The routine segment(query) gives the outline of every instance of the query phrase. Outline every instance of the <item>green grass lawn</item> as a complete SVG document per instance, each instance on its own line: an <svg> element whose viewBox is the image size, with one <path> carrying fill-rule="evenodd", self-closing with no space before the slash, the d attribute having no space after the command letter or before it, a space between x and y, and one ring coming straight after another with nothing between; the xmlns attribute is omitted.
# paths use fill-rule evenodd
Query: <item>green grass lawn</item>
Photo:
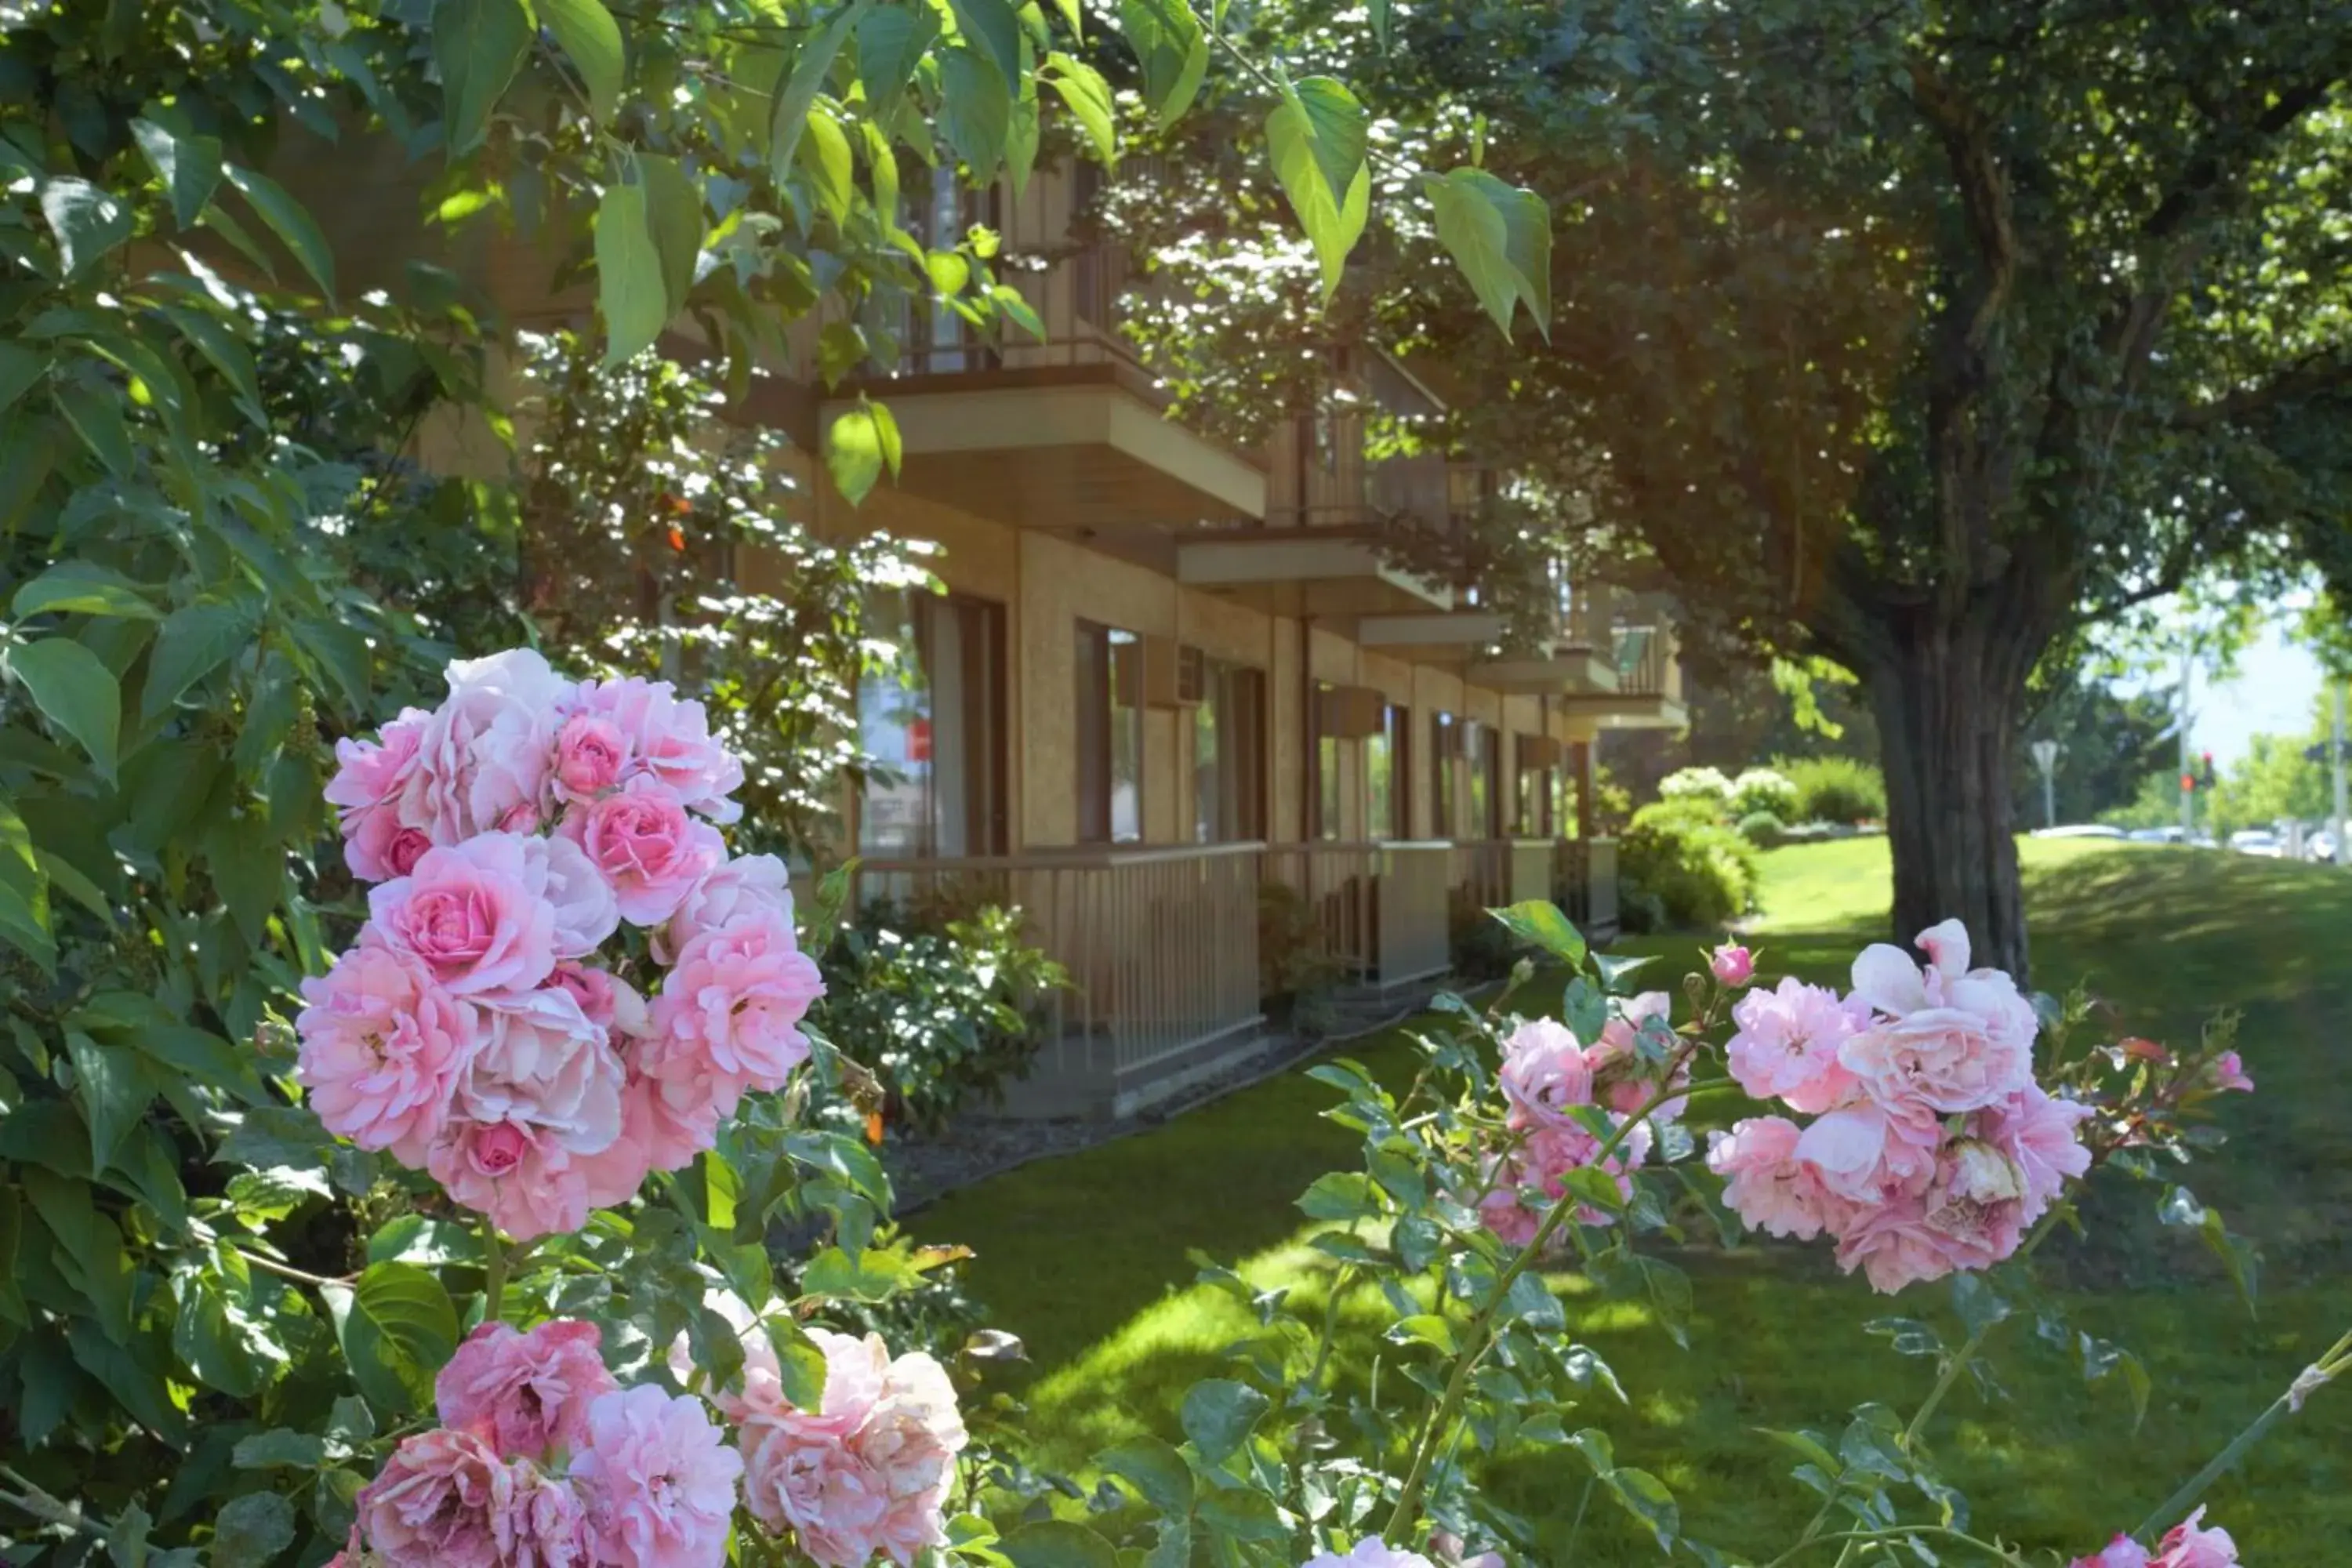
<svg viewBox="0 0 2352 1568"><path fill-rule="evenodd" d="M2231 1142L2189 1177L2265 1255L2260 1317L2252 1319L2201 1247L2154 1222L2155 1188L2108 1177L2086 1203L2087 1237L2055 1237L2036 1267L2076 1326L2136 1349L2153 1373L2156 1392L2138 1430L2118 1387L2087 1390L2074 1365L2020 1321L2000 1331L1990 1359L2009 1402L1956 1391L1930 1440L1987 1527L2072 1554L2138 1521L2352 1320L2352 877L2321 868L2164 847L2025 842L2036 985L2060 990L2084 979L2115 1005L2115 1027L2186 1042L2223 1005L2242 1012L2242 1048L2261 1089L2223 1108ZM1293 1072L1139 1136L1017 1171L947 1198L912 1222L920 1237L973 1246L967 1279L997 1323L1027 1340L1035 1373L1024 1394L1048 1463L1076 1468L1104 1445L1143 1429L1172 1434L1175 1402L1247 1325L1227 1298L1192 1285L1188 1247L1236 1261L1252 1280L1318 1303L1326 1275L1292 1200L1317 1174L1356 1163L1356 1138L1318 1117L1334 1092ZM1890 1303L1833 1271L1822 1245L1684 1249L1698 1298L1687 1352L1633 1305L1593 1300L1580 1278L1555 1277L1577 1336L1612 1361L1631 1402L1595 1397L1581 1418L1612 1433L1621 1461L1653 1468L1676 1490L1691 1534L1769 1557L1811 1511L1759 1426L1837 1426L1850 1405L1875 1398L1907 1412L1926 1392L1933 1363L1898 1357L1861 1325L1885 1314L1946 1319L1944 1292L1920 1287ZM2352 1387L2326 1390L2211 1498L2251 1565L2338 1564L2347 1553L2318 1543L2352 1531ZM1885 936L1888 876L1884 841L1856 840L1768 855L1759 946L1768 969L1835 978L1859 944ZM1580 1459L1563 1450L1515 1454L1486 1475L1497 1500L1542 1522L1546 1563L1559 1563L1585 1479ZM1596 1504L1575 1560L1611 1563L1654 1558L1655 1548ZM1347 1353L1367 1363L1388 1310L1362 1291L1345 1309ZM1394 1036L1349 1048L1378 1068L1401 1068L1407 1047ZM1688 937L1625 945L1685 958Z"/></svg>

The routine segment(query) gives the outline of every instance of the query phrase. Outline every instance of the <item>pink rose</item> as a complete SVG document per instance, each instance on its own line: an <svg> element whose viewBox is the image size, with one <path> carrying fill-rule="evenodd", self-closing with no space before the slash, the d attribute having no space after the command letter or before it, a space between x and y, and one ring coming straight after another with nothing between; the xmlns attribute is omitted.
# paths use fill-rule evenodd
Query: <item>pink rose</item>
<svg viewBox="0 0 2352 1568"><path fill-rule="evenodd" d="M560 837L579 846L614 891L622 918L641 928L657 925L670 919L694 886L725 859L725 846L715 827L690 820L677 798L651 779L639 778L622 791L570 809L557 830Z"/></svg>
<svg viewBox="0 0 2352 1568"><path fill-rule="evenodd" d="M1311 1559L1304 1568L1433 1568L1428 1559L1420 1554L1390 1547L1380 1536L1365 1536L1345 1555L1326 1552Z"/></svg>
<svg viewBox="0 0 2352 1568"><path fill-rule="evenodd" d="M1751 990L1731 1009L1737 1030L1726 1047L1729 1069L1744 1091L1759 1100L1779 1097L1798 1110L1818 1115L1845 1096L1856 1080L1838 1063L1840 1046L1870 1023L1868 1005L1792 978L1784 978L1774 990Z"/></svg>
<svg viewBox="0 0 2352 1568"><path fill-rule="evenodd" d="M719 824L731 823L740 816L740 806L730 798L744 779L740 760L710 736L706 711L700 702L677 700L669 683L633 678L581 686L575 701L578 713L608 720L626 740L631 752L621 782L642 776L664 786L687 807Z"/></svg>
<svg viewBox="0 0 2352 1568"><path fill-rule="evenodd" d="M2150 1560L2147 1552L2129 1537L2118 1533L2105 1549L2094 1554L2074 1560L2068 1568L2149 1568Z"/></svg>
<svg viewBox="0 0 2352 1568"><path fill-rule="evenodd" d="M2232 1538L2224 1530L2200 1528L2205 1510L2201 1506L2165 1535L2150 1568L2232 1568L2239 1561Z"/></svg>
<svg viewBox="0 0 2352 1568"><path fill-rule="evenodd" d="M1891 1111L1929 1117L1977 1110L1990 1105L2031 1083L2030 1037L2022 1042L1989 1030L1981 1015L1957 1008L1927 1008L1878 1024L1846 1040L1839 1049L1839 1063L1858 1080L1864 1094Z"/></svg>
<svg viewBox="0 0 2352 1568"><path fill-rule="evenodd" d="M1842 1270L1850 1273L1861 1267L1873 1289L1890 1295L1912 1283L1941 1278L1958 1268L1977 1267L1978 1249L1930 1224L1923 1199L1904 1196L1859 1212L1840 1237L1835 1258Z"/></svg>
<svg viewBox="0 0 2352 1568"><path fill-rule="evenodd" d="M533 988L547 977L556 961L554 909L534 889L524 839L494 832L426 852L412 874L371 889L369 931L393 950L416 958L442 986L459 994Z"/></svg>
<svg viewBox="0 0 2352 1568"><path fill-rule="evenodd" d="M608 970L568 960L557 963L548 983L572 996L590 1021L601 1027L626 1035L642 1033L646 1016L646 1005L632 987Z"/></svg>
<svg viewBox="0 0 2352 1568"><path fill-rule="evenodd" d="M1940 1152L1935 1173L1923 1197L1926 1224L1944 1237L1956 1268L1986 1268L2013 1254L2021 1237L2024 1173L2002 1152L1979 1139L1954 1138Z"/></svg>
<svg viewBox="0 0 2352 1568"><path fill-rule="evenodd" d="M669 1396L654 1385L641 1385L600 1395L589 1405L587 1441L572 1457L572 1476L587 1498L600 1562L628 1568L717 1568L723 1563L743 1460L728 1447L697 1399Z"/></svg>
<svg viewBox="0 0 2352 1568"><path fill-rule="evenodd" d="M600 1358L601 1331L593 1322L553 1319L523 1334L504 1322L487 1322L477 1328L441 1371L435 1384L436 1406L444 1426L469 1430L484 1437L502 1458L544 1459L551 1448L573 1449L585 1441L589 1402L618 1386Z"/></svg>
<svg viewBox="0 0 2352 1568"><path fill-rule="evenodd" d="M1489 1189L1478 1205L1483 1225L1510 1246L1524 1247L1533 1241L1546 1213L1567 1194L1566 1177L1570 1171L1600 1163L1601 1139L1573 1124L1535 1129L1507 1156L1502 1169L1490 1175ZM1634 1126L1602 1164L1622 1199L1631 1199L1633 1188L1632 1173L1644 1162L1653 1139L1648 1125ZM1576 1215L1578 1223L1601 1226L1613 1222L1615 1215L1591 1204L1580 1204Z"/></svg>
<svg viewBox="0 0 2352 1568"><path fill-rule="evenodd" d="M1753 955L1745 945L1726 944L1716 947L1710 955L1710 970L1716 981L1727 987L1744 985L1752 978L1754 972Z"/></svg>
<svg viewBox="0 0 2352 1568"><path fill-rule="evenodd" d="M403 827L394 833L384 852L383 862L393 877L406 877L412 874L417 863L433 846L431 838L420 829Z"/></svg>
<svg viewBox="0 0 2352 1568"><path fill-rule="evenodd" d="M773 916L789 927L793 924L793 908L787 869L782 861L770 854L730 858L715 868L690 889L663 934L665 940L657 948L657 957L680 950L699 936L739 919L756 914Z"/></svg>
<svg viewBox="0 0 2352 1568"><path fill-rule="evenodd" d="M458 1205L488 1215L505 1233L518 1242L579 1230L585 1224L591 1208L584 1165L593 1156L576 1156L551 1133L513 1122L482 1123L458 1118L446 1124L428 1152L425 1167Z"/></svg>
<svg viewBox="0 0 2352 1568"><path fill-rule="evenodd" d="M752 1412L743 1422L747 1508L772 1529L793 1528L800 1549L824 1568L858 1568L880 1552L905 1567L944 1540L943 1509L954 1479L956 1457L968 1442L952 1387L939 1363L919 1352L892 1358L877 1335L857 1339L819 1329L809 1332L826 1355L827 1381L822 1409L811 1414L746 1393Z"/></svg>
<svg viewBox="0 0 2352 1568"><path fill-rule="evenodd" d="M1814 1168L1829 1191L1855 1203L1872 1205L1895 1194L1920 1191L1931 1177L1942 1130L1937 1122L1895 1115L1872 1102L1859 1101L1840 1107L1819 1117L1803 1129L1796 1154Z"/></svg>
<svg viewBox="0 0 2352 1568"><path fill-rule="evenodd" d="M448 668L449 697L422 721L418 757L406 777L399 805L401 823L427 832L437 846L449 847L482 832L499 830L520 806L536 813L548 793L553 739L562 705L572 691L536 651L517 647L478 660L453 662Z"/></svg>
<svg viewBox="0 0 2352 1568"><path fill-rule="evenodd" d="M474 1008L438 985L422 963L384 947L364 942L341 955L325 976L305 979L300 987L307 1005L295 1019L299 1043L297 1071L311 1107L328 1130L371 1150L393 1150L404 1163L417 1165L446 1118L457 1084L477 1046L481 1028Z"/></svg>
<svg viewBox="0 0 2352 1568"><path fill-rule="evenodd" d="M2253 1079L2244 1071L2240 1053L2233 1049L2221 1052L2208 1068L2211 1086L2219 1090L2250 1092L2254 1089Z"/></svg>
<svg viewBox="0 0 2352 1568"><path fill-rule="evenodd" d="M1457 1536L1443 1530L1433 1531L1429 1544L1439 1563L1449 1568L1507 1568L1505 1560L1497 1552L1487 1552L1470 1556L1466 1544Z"/></svg>
<svg viewBox="0 0 2352 1568"><path fill-rule="evenodd" d="M640 1063L651 1076L692 1081L708 1073L721 1116L732 1113L733 1098L747 1090L778 1090L811 1049L796 1026L824 988L815 964L798 950L791 928L778 918L752 916L704 933L682 949L651 1009L650 1032Z"/></svg>
<svg viewBox="0 0 2352 1568"><path fill-rule="evenodd" d="M779 1415L793 1410L782 1392L781 1363L767 1328L737 1294L716 1289L704 1295L704 1308L720 1318L734 1330L743 1348L740 1391L711 1386L698 1390L729 1421L740 1424L758 1415ZM670 1372L681 1385L692 1388L702 1371L695 1361L689 1338L683 1331L674 1340L667 1357ZM859 1411L860 1418L878 1390L878 1384L867 1391ZM855 1389L844 1388L842 1397L845 1402L856 1396ZM829 1360L827 1397L833 1397Z"/></svg>
<svg viewBox="0 0 2352 1568"><path fill-rule="evenodd" d="M617 786L632 753L628 738L608 719L583 712L566 721L557 734L554 773L556 795L567 802L586 801Z"/></svg>
<svg viewBox="0 0 2352 1568"><path fill-rule="evenodd" d="M1549 1019L1533 1019L1520 1024L1506 1040L1498 1081L1517 1117L1535 1125L1560 1127L1576 1125L1566 1114L1567 1108L1592 1103L1592 1076L1580 1042L1565 1026Z"/></svg>
<svg viewBox="0 0 2352 1568"><path fill-rule="evenodd" d="M345 738L336 742L337 772L323 789L326 801L340 808L339 826L346 844L346 860L353 876L369 882L407 874L394 860L398 845L413 839L418 854L431 840L401 820L397 803L417 762L426 713L411 708L382 729L378 741Z"/></svg>
<svg viewBox="0 0 2352 1568"><path fill-rule="evenodd" d="M551 986L528 992L498 994L481 998L482 1039L457 1089L457 1109L477 1123L509 1123L529 1129L576 1155L593 1154L610 1145L620 1135L625 1068L604 1030L590 1021L568 990Z"/></svg>
<svg viewBox="0 0 2352 1568"><path fill-rule="evenodd" d="M2025 1089L1979 1115L1980 1136L2002 1151L2018 1167L2023 1183L2022 1220L2029 1225L2039 1218L2069 1180L2082 1176L2089 1168L2090 1152L2079 1139L2078 1126L2094 1113L2088 1106L2050 1096L2031 1083Z"/></svg>
<svg viewBox="0 0 2352 1568"><path fill-rule="evenodd" d="M1689 1081L1690 1068L1687 1061L1675 1070L1673 1086L1660 1084L1661 1065L1642 1060L1638 1042L1651 1020L1664 1026L1671 1017L1671 997L1664 991L1643 993L1615 1003L1615 1012L1603 1026L1601 1037L1585 1055L1594 1077L1596 1100L1622 1115L1630 1116L1642 1110L1662 1087L1678 1087ZM1650 1120L1661 1127L1677 1120L1687 1102L1679 1098L1662 1102L1650 1114Z"/></svg>
<svg viewBox="0 0 2352 1568"><path fill-rule="evenodd" d="M1970 1015L1999 1047L2030 1065L2032 1047L2040 1024L2030 1002L2020 994L2011 976L1991 968L1969 969L1970 948L1965 930L1958 921L1948 921L1919 935L1916 944L1930 956L1923 970L1891 944L1872 944L1855 958L1852 969L1853 993L1884 1015L1899 1019L1922 1013L1948 1010Z"/></svg>
<svg viewBox="0 0 2352 1568"><path fill-rule="evenodd" d="M612 888L578 845L559 837L524 837L525 882L551 908L553 922L553 951L559 959L576 959L594 952L617 931L622 914Z"/></svg>
<svg viewBox="0 0 2352 1568"><path fill-rule="evenodd" d="M1834 1234L1850 1219L1854 1205L1828 1191L1817 1171L1798 1157L1801 1129L1781 1117L1740 1120L1728 1132L1712 1132L1706 1161L1710 1169L1726 1180L1724 1199L1748 1228L1799 1239L1810 1239L1827 1230Z"/></svg>
<svg viewBox="0 0 2352 1568"><path fill-rule="evenodd" d="M467 1432L438 1428L404 1439L376 1479L361 1490L356 1500L355 1540L388 1568L587 1568L592 1560L586 1517L581 1500L570 1486L524 1460L506 1465L478 1436ZM356 1561L360 1551L355 1543L344 1555Z"/></svg>

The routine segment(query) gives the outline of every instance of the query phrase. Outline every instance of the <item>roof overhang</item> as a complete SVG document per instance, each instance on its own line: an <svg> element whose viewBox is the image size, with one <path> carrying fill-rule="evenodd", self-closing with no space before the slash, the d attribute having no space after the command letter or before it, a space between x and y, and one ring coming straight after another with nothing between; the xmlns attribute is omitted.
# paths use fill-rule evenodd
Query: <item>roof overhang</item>
<svg viewBox="0 0 2352 1568"><path fill-rule="evenodd" d="M1278 614L1374 617L1426 609L1451 610L1453 590L1391 564L1370 538L1314 529L1287 528L1187 539L1178 545L1176 575L1179 583L1222 593Z"/></svg>

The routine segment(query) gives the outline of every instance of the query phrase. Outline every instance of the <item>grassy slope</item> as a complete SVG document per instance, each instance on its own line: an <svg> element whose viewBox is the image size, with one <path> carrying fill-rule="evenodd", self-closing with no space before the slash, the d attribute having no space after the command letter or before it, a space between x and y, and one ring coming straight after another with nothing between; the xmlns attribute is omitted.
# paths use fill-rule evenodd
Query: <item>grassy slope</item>
<svg viewBox="0 0 2352 1568"><path fill-rule="evenodd" d="M2192 1178L2267 1254L2262 1317L2252 1321L2201 1250L2150 1222L2153 1190L2119 1181L2095 1195L2090 1240L2059 1239L2042 1273L2079 1326L2139 1351L2158 1386L2138 1432L2117 1390L2086 1391L2071 1365L2019 1323L1996 1342L1994 1363L2015 1405L1955 1394L1933 1441L1986 1522L2036 1545L2079 1550L2127 1525L2266 1403L2352 1313L2352 1091L2345 1084L2352 979L2339 955L2352 923L2352 879L2317 868L2176 850L2026 843L2038 984L2059 988L2084 978L2120 1004L2119 1027L2187 1040L2217 1005L2244 1011L2243 1051L2263 1091L2226 1108L2231 1143ZM1236 1308L1190 1283L1187 1247L1246 1262L1251 1278L1319 1300L1321 1278L1290 1201L1318 1173L1354 1162L1353 1138L1318 1117L1330 1092L1294 1073L1150 1133L1013 1173L950 1198L919 1217L918 1233L977 1247L969 1279L1001 1324L1026 1337L1039 1374L1028 1395L1050 1458L1065 1466L1139 1428L1171 1429L1173 1403L1244 1327ZM1887 1312L1942 1318L1942 1293L1921 1288L1892 1305L1829 1268L1822 1248L1772 1246L1682 1258L1699 1286L1691 1349L1681 1352L1636 1307L1581 1300L1582 1281L1559 1277L1578 1334L1610 1358L1631 1394L1630 1407L1596 1400L1585 1416L1676 1489L1694 1535L1753 1552L1792 1537L1809 1510L1758 1426L1835 1426L1850 1405L1875 1397L1907 1411L1924 1393L1932 1367L1895 1356L1860 1325ZM2352 1530L2352 1390L2334 1389L2272 1439L2213 1499L2252 1564L2334 1564L2342 1554L2315 1544ZM1884 930L1887 874L1883 842L1867 840L1783 850L1767 858L1765 963L1826 979ZM1549 1451L1513 1458L1488 1479L1499 1500L1545 1522L1549 1562L1559 1562L1583 1480L1573 1456ZM1620 1520L1594 1513L1577 1555L1600 1563L1647 1555ZM1360 1362L1387 1318L1369 1293L1348 1313ZM1357 1047L1376 1067L1402 1060L1396 1041ZM1686 955L1688 939L1652 945Z"/></svg>

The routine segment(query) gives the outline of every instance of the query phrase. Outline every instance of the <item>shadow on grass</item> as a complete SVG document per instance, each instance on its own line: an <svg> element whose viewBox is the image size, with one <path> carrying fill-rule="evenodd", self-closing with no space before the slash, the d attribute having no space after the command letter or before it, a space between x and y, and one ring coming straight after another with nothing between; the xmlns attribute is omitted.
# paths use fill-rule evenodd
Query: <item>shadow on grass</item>
<svg viewBox="0 0 2352 1568"><path fill-rule="evenodd" d="M2156 1187L2104 1180L2087 1207L2089 1237L2054 1242L2041 1278L2078 1328L2137 1350L2156 1382L2148 1415L2138 1431L2115 1384L2086 1391L2077 1364L2021 1321L2004 1331L1991 1363L2013 1405L1958 1393L1933 1434L1939 1460L1996 1529L2072 1555L2126 1526L2264 1405L2352 1313L2352 1102L2345 1070L2352 989L2338 947L2352 927L2352 875L2213 853L2029 841L2024 847L2038 985L2062 990L2083 979L2116 1001L2116 1027L2187 1044L2217 1007L2243 1010L2242 1047L2262 1089L2222 1107L2231 1144L2197 1166L2194 1186L2264 1249L2267 1284L2257 1321L2195 1242L2155 1223ZM1328 1278L1291 1200L1319 1173L1355 1163L1357 1139L1320 1117L1334 1094L1294 1072L1144 1135L1022 1170L947 1199L918 1217L919 1235L974 1246L970 1286L1032 1348L1034 1425L1048 1463L1077 1467L1106 1444L1143 1430L1171 1434L1181 1393L1255 1332L1255 1321L1222 1295L1192 1286L1186 1249L1198 1247L1315 1309ZM1699 1280L1690 1351L1679 1352L1640 1308L1592 1300L1580 1279L1557 1278L1577 1334L1615 1365L1631 1403L1596 1394L1571 1420L1608 1430L1622 1460L1654 1468L1681 1497L1688 1527L1699 1539L1751 1552L1790 1538L1811 1510L1761 1426L1837 1426L1851 1405L1874 1398L1908 1409L1932 1379L1932 1365L1896 1357L1863 1325L1885 1314L1948 1320L1941 1291L1917 1289L1891 1303L1835 1275L1822 1248L1771 1245L1678 1258ZM2345 1455L2352 1453L2352 1397L2331 1389L2267 1442L2251 1467L2218 1488L2213 1501L2252 1563L2334 1565L2343 1554L2314 1544L2352 1530ZM1886 938L1885 845L1859 841L1767 856L1764 928L1754 939L1772 969L1840 981L1859 944ZM1486 1474L1495 1501L1538 1522L1545 1563L1561 1563L1585 1478L1580 1460L1563 1449L1507 1456ZM1391 1313L1370 1291L1344 1306L1340 1367L1366 1384ZM1633 1561L1656 1549L1596 1500L1576 1560ZM1683 935L1625 944L1662 955L1650 983L1674 984L1697 942ZM1387 1076L1409 1071L1407 1044L1396 1034L1349 1047Z"/></svg>

